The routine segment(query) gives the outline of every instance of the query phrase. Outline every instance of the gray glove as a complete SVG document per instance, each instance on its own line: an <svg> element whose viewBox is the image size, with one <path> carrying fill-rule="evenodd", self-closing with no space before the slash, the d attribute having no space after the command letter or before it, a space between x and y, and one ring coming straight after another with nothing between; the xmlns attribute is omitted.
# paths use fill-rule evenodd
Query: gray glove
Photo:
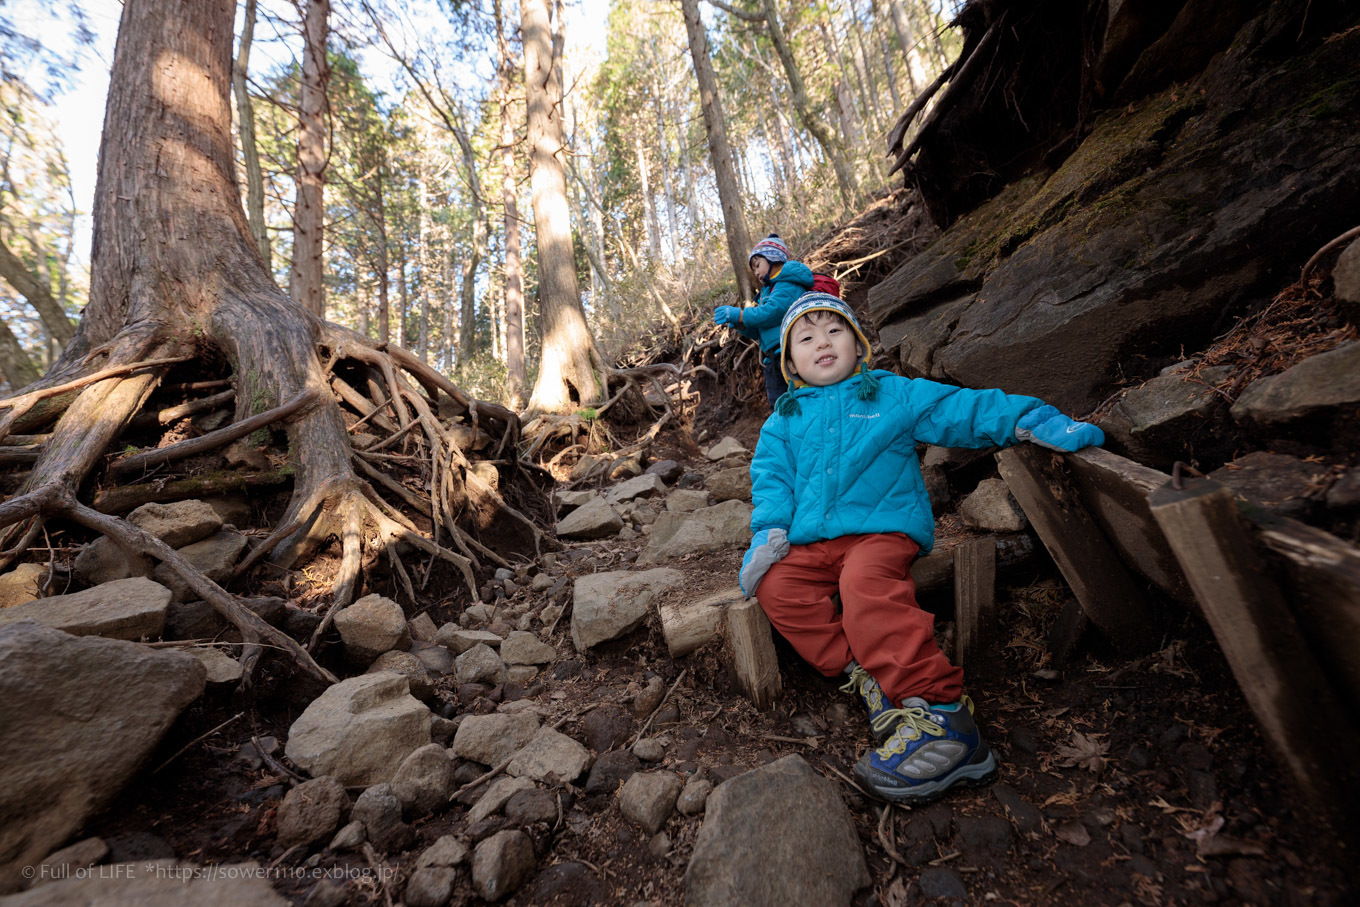
<svg viewBox="0 0 1360 907"><path fill-rule="evenodd" d="M782 528L771 528L756 533L744 557L739 576L739 586L745 598L750 599L769 568L787 555L790 549L786 530Z"/></svg>

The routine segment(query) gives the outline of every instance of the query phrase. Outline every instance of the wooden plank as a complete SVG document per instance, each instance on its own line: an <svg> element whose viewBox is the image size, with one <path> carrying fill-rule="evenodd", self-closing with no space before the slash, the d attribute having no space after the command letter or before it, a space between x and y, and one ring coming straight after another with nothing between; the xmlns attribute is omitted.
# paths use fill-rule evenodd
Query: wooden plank
<svg viewBox="0 0 1360 907"><path fill-rule="evenodd" d="M916 559L909 569L918 594L937 591L946 587L953 581L955 572L953 548L938 547L928 555ZM1028 532L1019 532L984 536L994 542L996 550L996 563L999 570L1004 571L1031 563L1034 559L1036 546L1032 534Z"/></svg>
<svg viewBox="0 0 1360 907"><path fill-rule="evenodd" d="M1077 490L1054 463L1057 458L1050 452L1026 443L996 454L999 470L1091 621L1120 650L1146 650L1156 644L1157 636L1149 607L1130 574L1082 503Z"/></svg>
<svg viewBox="0 0 1360 907"><path fill-rule="evenodd" d="M1291 603L1293 612L1315 652L1324 659L1327 671L1334 679L1353 717L1352 725L1360 725L1360 623L1360 550L1325 531L1253 508L1246 508L1246 515L1258 528L1258 538L1279 568L1276 575Z"/></svg>
<svg viewBox="0 0 1360 907"><path fill-rule="evenodd" d="M1049 631L1048 647L1052 657L1052 663L1056 666L1066 665L1076 650L1077 646L1089 625L1089 621L1079 602L1074 598L1069 600Z"/></svg>
<svg viewBox="0 0 1360 907"><path fill-rule="evenodd" d="M1253 544L1250 529L1229 489L1203 479L1187 481L1179 491L1166 484L1148 498L1151 510L1178 559L1264 735L1301 790L1314 805L1338 820L1341 831L1360 802L1360 735L1320 668L1267 564Z"/></svg>
<svg viewBox="0 0 1360 907"><path fill-rule="evenodd" d="M961 666L974 667L984 656L988 644L996 635L995 586L997 554L995 542L988 538L967 541L953 548L955 571L955 615L957 635L957 663Z"/></svg>
<svg viewBox="0 0 1360 907"><path fill-rule="evenodd" d="M1170 480L1168 475L1101 448L1091 447L1065 457L1065 461L1085 505L1125 564L1176 601L1194 606L1195 600L1185 576L1148 507L1147 496Z"/></svg>
<svg viewBox="0 0 1360 907"><path fill-rule="evenodd" d="M726 610L728 640L738 681L757 709L765 710L771 707L782 692L782 686L770 623L756 600L752 599L735 603Z"/></svg>
<svg viewBox="0 0 1360 907"><path fill-rule="evenodd" d="M671 657L679 657L695 651L722 634L725 612L729 606L742 600L742 593L737 589L726 589L693 601L682 601L663 605L659 611L664 637Z"/></svg>

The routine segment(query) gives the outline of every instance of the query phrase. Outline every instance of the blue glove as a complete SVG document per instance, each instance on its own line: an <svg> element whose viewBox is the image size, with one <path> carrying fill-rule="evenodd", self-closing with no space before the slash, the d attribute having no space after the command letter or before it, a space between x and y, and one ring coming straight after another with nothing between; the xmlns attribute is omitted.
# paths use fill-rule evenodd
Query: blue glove
<svg viewBox="0 0 1360 907"><path fill-rule="evenodd" d="M735 325L739 324L740 310L737 306L719 306L715 309L714 320L718 325Z"/></svg>
<svg viewBox="0 0 1360 907"><path fill-rule="evenodd" d="M745 555L739 575L739 585L745 598L749 599L755 592L768 569L788 554L790 548L786 530L782 528L772 528L763 530L755 534Z"/></svg>
<svg viewBox="0 0 1360 907"><path fill-rule="evenodd" d="M1024 415L1017 423L1016 434L1018 439L1031 442L1052 450L1063 452L1073 452L1089 446L1100 446L1105 438L1102 430L1093 424L1075 421L1064 415L1051 405L1045 405Z"/></svg>

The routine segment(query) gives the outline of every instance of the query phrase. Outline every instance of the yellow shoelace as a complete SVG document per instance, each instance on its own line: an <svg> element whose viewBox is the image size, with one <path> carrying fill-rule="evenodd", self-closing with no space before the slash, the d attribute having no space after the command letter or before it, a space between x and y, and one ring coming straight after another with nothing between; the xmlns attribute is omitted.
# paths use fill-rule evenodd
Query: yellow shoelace
<svg viewBox="0 0 1360 907"><path fill-rule="evenodd" d="M883 730L894 722L900 721L892 736L879 751L885 757L904 748L905 742L918 740L924 734L936 737L944 736L946 730L931 719L929 709L916 706L905 708L891 709L878 716L872 723L875 730ZM964 694L959 701L972 713L975 706L968 696Z"/></svg>

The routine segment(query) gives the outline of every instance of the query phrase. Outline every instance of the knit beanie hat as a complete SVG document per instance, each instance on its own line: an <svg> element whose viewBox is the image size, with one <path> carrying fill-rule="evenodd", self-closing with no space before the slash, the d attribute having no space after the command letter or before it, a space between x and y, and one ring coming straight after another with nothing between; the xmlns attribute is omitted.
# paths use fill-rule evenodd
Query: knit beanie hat
<svg viewBox="0 0 1360 907"><path fill-rule="evenodd" d="M875 399L879 388L879 381L868 371L867 362L870 352L870 344L850 307L838 297L822 292L812 291L802 295L787 311L781 323L780 332L780 364L783 375L789 383L789 390L776 402L776 411L787 416L796 414L801 410L793 396L793 390L807 385L789 372L788 339L793 327L799 318L813 311L828 311L840 316L849 324L864 352L859 363L859 371L862 379L857 394L860 400Z"/></svg>
<svg viewBox="0 0 1360 907"><path fill-rule="evenodd" d="M766 258L772 265L789 261L789 250L777 233L770 233L767 237L756 244L748 257L748 265L751 258L758 256Z"/></svg>

